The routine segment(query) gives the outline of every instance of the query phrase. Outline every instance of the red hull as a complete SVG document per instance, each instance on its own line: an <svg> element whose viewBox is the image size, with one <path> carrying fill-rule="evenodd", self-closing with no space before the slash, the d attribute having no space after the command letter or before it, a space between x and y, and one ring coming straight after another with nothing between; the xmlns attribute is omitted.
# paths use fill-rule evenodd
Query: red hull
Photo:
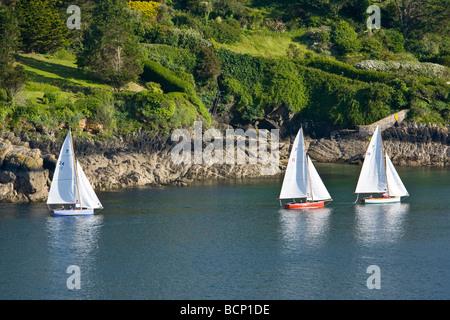
<svg viewBox="0 0 450 320"><path fill-rule="evenodd" d="M308 209L323 208L324 206L324 201L319 201L317 202L312 202L294 203L289 203L284 205L284 208L287 209Z"/></svg>

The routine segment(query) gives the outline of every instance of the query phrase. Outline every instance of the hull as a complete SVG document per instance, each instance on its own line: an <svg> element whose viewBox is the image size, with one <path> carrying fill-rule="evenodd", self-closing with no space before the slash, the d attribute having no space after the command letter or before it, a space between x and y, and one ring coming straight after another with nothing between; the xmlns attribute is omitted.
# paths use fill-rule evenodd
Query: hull
<svg viewBox="0 0 450 320"><path fill-rule="evenodd" d="M53 210L53 215L58 216L66 216L85 215L93 215L94 213L94 209L77 209L75 210Z"/></svg>
<svg viewBox="0 0 450 320"><path fill-rule="evenodd" d="M324 201L318 201L316 202L312 202L294 203L289 203L284 205L284 208L287 209L308 209L323 208L324 206Z"/></svg>
<svg viewBox="0 0 450 320"><path fill-rule="evenodd" d="M393 203L397 203L401 202L401 197L392 197L388 198L365 198L360 201L364 204L378 204Z"/></svg>

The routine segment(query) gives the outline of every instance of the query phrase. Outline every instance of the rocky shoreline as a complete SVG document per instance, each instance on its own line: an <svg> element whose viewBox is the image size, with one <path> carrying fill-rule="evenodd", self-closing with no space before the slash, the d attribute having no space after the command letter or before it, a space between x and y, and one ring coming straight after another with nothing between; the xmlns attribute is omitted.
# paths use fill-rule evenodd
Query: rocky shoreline
<svg viewBox="0 0 450 320"><path fill-rule="evenodd" d="M85 138L82 142L75 140L74 146L77 157L94 188L106 190L120 188L169 185L185 186L194 181L201 180L260 177L264 164L206 164L175 164L172 159L171 152L177 143L172 141L170 135L160 136L150 136L146 133L142 132L130 136L100 141ZM31 138L25 133L16 135L10 132L0 132L0 202L12 203L46 201L61 142L54 139L42 138ZM384 129L382 133L385 151L388 152L394 164L402 166L432 166L447 167L450 154L448 128L412 123L404 123ZM309 138L307 128L305 128L306 142L309 154L314 161L323 162L361 163L370 138L370 130L350 130L332 131L329 135L314 139ZM271 167L270 174L281 174L284 170L283 160L288 158L293 135L280 141L279 148L280 161L276 168Z"/></svg>

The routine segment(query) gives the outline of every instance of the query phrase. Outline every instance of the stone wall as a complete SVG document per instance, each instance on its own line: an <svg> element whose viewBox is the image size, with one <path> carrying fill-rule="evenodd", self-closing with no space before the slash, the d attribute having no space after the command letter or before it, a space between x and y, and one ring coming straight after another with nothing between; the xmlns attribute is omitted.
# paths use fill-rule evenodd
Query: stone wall
<svg viewBox="0 0 450 320"><path fill-rule="evenodd" d="M361 125L357 126L357 130L361 135L366 136L372 135L378 125L379 127L382 132L387 129L394 126L394 125L403 123L403 122L407 115L409 110L405 109L393 114L378 121L369 125Z"/></svg>

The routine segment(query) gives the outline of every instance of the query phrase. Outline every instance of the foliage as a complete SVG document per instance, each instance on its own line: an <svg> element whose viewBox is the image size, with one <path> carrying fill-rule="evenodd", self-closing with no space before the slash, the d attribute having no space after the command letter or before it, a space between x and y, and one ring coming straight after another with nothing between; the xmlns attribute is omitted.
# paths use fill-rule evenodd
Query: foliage
<svg viewBox="0 0 450 320"><path fill-rule="evenodd" d="M143 46L145 49L145 56L152 60L173 71L182 71L188 73L193 74L197 63L197 57L195 53L188 49L161 44L146 44Z"/></svg>
<svg viewBox="0 0 450 320"><path fill-rule="evenodd" d="M155 18L158 14L158 8L160 4L159 2L151 1L127 1L127 6L132 9L141 11L144 15L145 16L151 18Z"/></svg>
<svg viewBox="0 0 450 320"><path fill-rule="evenodd" d="M203 47L200 52L196 69L196 74L201 78L207 81L210 80L216 80L221 73L222 72L221 67L221 62L217 56L212 48L208 47Z"/></svg>
<svg viewBox="0 0 450 320"><path fill-rule="evenodd" d="M21 34L22 46L25 51L30 52L37 52L44 53L70 44L69 31L64 22L60 17L56 6L57 0L17 0L17 8L20 13L20 22L19 27Z"/></svg>
<svg viewBox="0 0 450 320"><path fill-rule="evenodd" d="M12 100L17 93L28 79L23 67L19 65L14 65L15 61L14 57L19 45L19 33L17 28L18 22L12 11L9 7L0 4L0 88L2 91L2 100Z"/></svg>
<svg viewBox="0 0 450 320"><path fill-rule="evenodd" d="M159 82L164 92L168 93L173 92L179 92L187 94L191 103L196 106L198 113L203 116L206 121L210 122L211 120L209 113L204 105L198 97L197 97L192 78L189 79L189 77L186 73L180 72L173 72L157 63L148 59L144 59L144 70L142 77L148 81Z"/></svg>
<svg viewBox="0 0 450 320"><path fill-rule="evenodd" d="M82 52L78 55L77 60L78 66L93 73L97 77L107 82L116 88L120 88L130 81L136 80L138 75L142 72L142 65L140 61L141 55L136 37L132 34L132 30L130 25L127 21L124 9L125 4L120 0L100 0L96 6L93 15L95 23L85 32L84 36Z"/></svg>
<svg viewBox="0 0 450 320"><path fill-rule="evenodd" d="M332 38L334 42L336 48L339 54L344 55L348 53L354 53L359 52L361 46L360 41L357 34L353 28L344 20L340 20L337 24L332 32Z"/></svg>

